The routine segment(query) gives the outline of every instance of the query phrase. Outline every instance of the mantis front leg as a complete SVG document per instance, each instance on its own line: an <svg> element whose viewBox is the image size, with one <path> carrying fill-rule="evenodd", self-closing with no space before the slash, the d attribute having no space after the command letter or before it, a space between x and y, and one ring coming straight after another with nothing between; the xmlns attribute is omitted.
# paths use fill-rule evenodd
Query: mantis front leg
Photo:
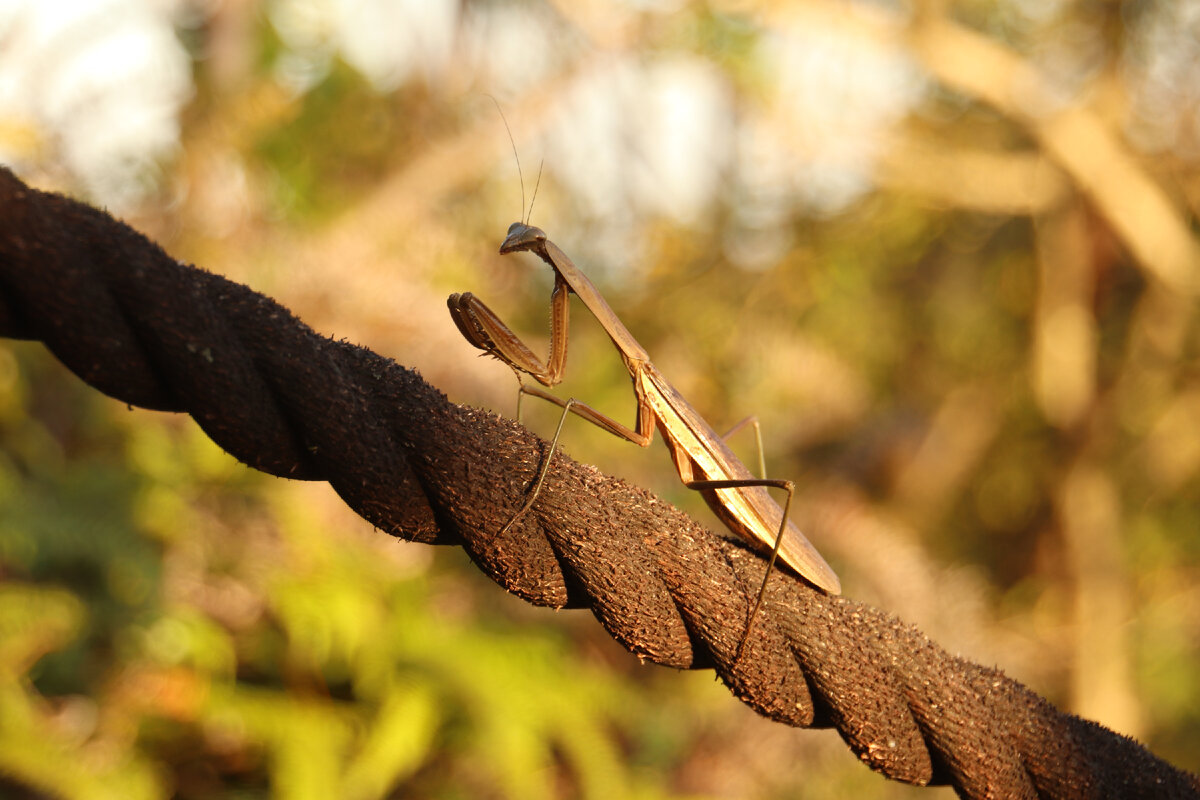
<svg viewBox="0 0 1200 800"><path fill-rule="evenodd" d="M471 344L510 366L520 379L522 373L529 374L548 388L560 383L566 359L569 322L569 286L559 277L551 296L550 351L545 365L533 352L495 313L471 293L453 294L448 299L448 306L458 329ZM591 407L572 398L565 401L543 390L526 385L521 381L518 398L518 420L520 416L520 398L529 393L563 407L549 450L528 497L522 506L498 533L502 536L530 509L539 496L560 438L568 412L573 412L613 434L643 446L649 445L654 423L653 411L641 403L636 429L631 429Z"/></svg>
<svg viewBox="0 0 1200 800"><path fill-rule="evenodd" d="M471 344L507 364L516 372L528 374L544 385L551 387L561 382L567 351L567 335L569 324L569 303L570 287L559 277L551 294L550 350L545 365L495 313L471 293L451 294L447 302L452 318L462 334Z"/></svg>

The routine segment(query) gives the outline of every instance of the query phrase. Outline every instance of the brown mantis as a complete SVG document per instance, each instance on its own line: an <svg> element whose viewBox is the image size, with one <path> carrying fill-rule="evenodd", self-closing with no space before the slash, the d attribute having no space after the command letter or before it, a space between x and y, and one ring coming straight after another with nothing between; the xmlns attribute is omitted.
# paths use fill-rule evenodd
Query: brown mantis
<svg viewBox="0 0 1200 800"><path fill-rule="evenodd" d="M499 253L530 251L547 263L556 274L551 299L550 351L545 365L488 307L470 293L452 294L447 301L453 318L461 333L471 344L509 365L519 375L526 373L548 388L560 383L566 359L570 294L575 293L602 326L618 350L632 379L637 405L637 420L632 429L573 399L563 400L543 390L521 384L520 393L539 396L564 408L548 455L527 501L502 530L506 530L532 506L548 469L567 413L572 412L613 434L644 447L652 442L655 426L660 430L684 485L700 492L709 506L732 532L771 556L738 651L739 656L762 601L777 558L814 585L832 594L840 593L839 579L823 558L787 516L795 487L791 481L756 478L701 416L665 378L586 275L540 229L518 221L510 226ZM787 497L783 509L770 497L767 487L785 490Z"/></svg>

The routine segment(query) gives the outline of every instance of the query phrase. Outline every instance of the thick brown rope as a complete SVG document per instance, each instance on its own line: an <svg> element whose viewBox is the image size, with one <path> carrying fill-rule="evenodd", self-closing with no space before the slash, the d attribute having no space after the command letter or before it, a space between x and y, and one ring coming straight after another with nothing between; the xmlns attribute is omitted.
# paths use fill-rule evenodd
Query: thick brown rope
<svg viewBox="0 0 1200 800"><path fill-rule="evenodd" d="M772 584L741 659L732 663L764 567L760 557L699 525L648 492L557 455L538 503L502 540L494 536L523 500L547 443L511 421L451 404L416 374L368 350L319 336L271 299L212 274L177 262L134 230L83 204L30 189L0 167L0 336L41 340L71 371L104 393L129 404L191 414L213 440L244 463L274 475L328 481L359 515L395 536L429 543L462 544L477 565L504 588L536 604L588 608L621 644L647 659L676 668L714 668L735 694L761 713L792 725L834 727L867 765L893 779L919 784L951 784L963 797L1200 797L1200 780L1161 761L1134 741L1059 710L1003 673L949 655L914 628L878 610L841 597L830 597L783 573Z"/></svg>

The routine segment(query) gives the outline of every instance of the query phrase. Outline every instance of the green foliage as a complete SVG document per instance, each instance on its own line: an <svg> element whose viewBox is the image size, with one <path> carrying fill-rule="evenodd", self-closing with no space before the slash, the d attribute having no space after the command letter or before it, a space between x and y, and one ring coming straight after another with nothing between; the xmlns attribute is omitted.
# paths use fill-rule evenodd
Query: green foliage
<svg viewBox="0 0 1200 800"><path fill-rule="evenodd" d="M581 797L657 796L652 785L623 765L612 712L631 701L629 687L571 655L570 642L554 635L524 632L501 617L459 618L433 601L441 593L458 591L453 573L401 574L388 552L416 548L366 531L338 538L290 497L220 453L190 422L128 411L92 394L70 376L48 374L46 384L94 413L88 435L116 446L89 459L81 453L35 454L5 472L3 566L10 581L0 585L0 771L10 782L64 798L227 797L222 786L240 796L382 798L404 788L428 796L463 796L550 798L571 784ZM38 409L26 408L29 416L5 438L20 440L47 422ZM17 441L3 452L31 452Z"/></svg>
<svg viewBox="0 0 1200 800"><path fill-rule="evenodd" d="M96 709L84 700L49 702L32 690L28 674L42 656L69 644L86 622L85 606L70 592L17 583L0 583L0 775L15 783L54 797L96 800L127 798L138 800L163 796L161 783L153 764L136 752L123 749L106 752L85 740L74 717L95 714Z"/></svg>

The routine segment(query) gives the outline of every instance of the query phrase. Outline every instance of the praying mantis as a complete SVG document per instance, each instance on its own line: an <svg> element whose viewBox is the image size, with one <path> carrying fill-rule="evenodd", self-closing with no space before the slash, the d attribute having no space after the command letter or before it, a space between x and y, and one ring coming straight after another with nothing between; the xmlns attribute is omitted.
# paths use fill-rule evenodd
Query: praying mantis
<svg viewBox="0 0 1200 800"><path fill-rule="evenodd" d="M587 276L541 229L519 221L511 225L499 251L503 255L527 250L539 257L554 270L555 281L551 296L551 320L549 354L545 363L496 315L471 293L452 294L447 301L454 322L469 343L510 366L520 378L524 372L549 389L561 381L566 361L570 294L576 294L609 335L631 377L637 406L637 419L633 429L574 399L564 400L521 381L520 393L538 396L564 408L550 450L525 504L501 531L506 532L534 503L545 477L568 411L611 433L646 448L652 441L656 427L661 433L684 485L701 493L706 503L730 530L760 551L769 551L769 563L738 650L739 656L761 604L777 559L817 587L831 594L840 594L840 582L834 571L788 517L795 486L791 481L755 477L719 435L665 378ZM788 494L782 510L766 489L779 488Z"/></svg>

